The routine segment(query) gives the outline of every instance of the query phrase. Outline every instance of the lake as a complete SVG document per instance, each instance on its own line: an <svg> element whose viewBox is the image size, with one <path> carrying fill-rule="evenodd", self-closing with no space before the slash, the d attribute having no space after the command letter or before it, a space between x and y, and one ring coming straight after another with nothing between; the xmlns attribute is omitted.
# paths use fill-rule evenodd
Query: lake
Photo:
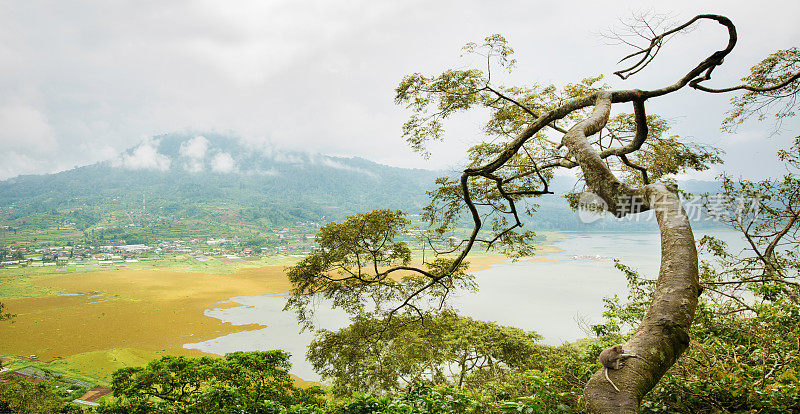
<svg viewBox="0 0 800 414"><path fill-rule="evenodd" d="M475 273L479 292L456 295L452 302L463 315L535 331L544 336L543 343L556 345L588 336L579 322L597 323L602 321L603 297L627 294L625 274L614 268L613 258L617 258L647 278L657 278L660 261L660 238L657 232L630 232L626 233L566 233L571 237L554 242L562 251L538 256L513 262L509 260ZM313 334L300 332L293 312L282 312L286 299L278 295L250 295L231 298L242 306L225 309L208 309L205 314L234 324L262 324L268 326L262 329L231 334L204 342L188 344L183 346L217 354L236 351L283 349L292 353L293 373L307 380L320 380L304 357L307 346L313 338ZM339 311L319 311L317 315L318 326L328 329L339 329L347 324L346 314ZM695 232L696 239L703 234L711 234L737 247L744 246L736 232L728 231Z"/></svg>

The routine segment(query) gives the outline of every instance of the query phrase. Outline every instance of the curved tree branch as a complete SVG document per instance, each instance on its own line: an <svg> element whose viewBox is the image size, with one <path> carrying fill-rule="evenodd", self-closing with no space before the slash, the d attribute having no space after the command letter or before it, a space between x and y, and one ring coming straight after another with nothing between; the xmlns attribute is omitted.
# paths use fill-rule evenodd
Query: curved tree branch
<svg viewBox="0 0 800 414"><path fill-rule="evenodd" d="M476 207L470 198L468 180L476 176L487 176L505 165L523 146L526 141L543 128L575 111L594 104L594 109L588 117L571 128L562 138L562 145L567 146L575 161L561 160L551 165L569 167L580 166L588 187L605 201L609 212L619 217L654 208L661 231L662 245L662 264L652 304L643 321L625 347L642 356L630 362L628 368L615 372L615 382L621 386L622 392L616 393L598 371L587 384L584 395L589 411L602 413L637 412L641 399L657 382L689 345L688 332L693 319L699 291L697 256L691 227L677 195L662 184L650 184L641 189L631 189L617 179L603 160L612 155L618 156L628 165L641 170L630 163L625 155L641 148L648 135L644 106L644 100L674 92L688 85L696 88L702 82L710 79L713 69L720 65L736 44L737 38L735 27L727 17L715 15L699 15L684 24L661 35L651 43L651 48L659 47L663 37L683 29L701 19L713 20L728 28L729 38L726 47L710 55L675 83L658 89L647 91L638 90L602 91L570 100L538 117L493 160L482 166L466 169L460 178L464 200L473 216L474 228L466 248L452 265L458 265L468 253L478 236L482 223ZM624 147L607 149L599 154L586 139L601 130L608 120L611 104L619 102L633 102L637 129L634 139ZM630 76L652 61L655 54L645 50L643 59L628 70ZM634 198L640 202L634 208Z"/></svg>
<svg viewBox="0 0 800 414"><path fill-rule="evenodd" d="M778 84L768 87L756 87L744 84L732 87L716 89L697 84L693 84L692 87L698 90L711 93L722 93L740 90L746 90L752 92L769 92L777 90L789 85L800 78L800 71L786 80Z"/></svg>
<svg viewBox="0 0 800 414"><path fill-rule="evenodd" d="M490 91L495 94L500 98L505 100L515 105L523 110L534 118L538 118L539 116L526 106L515 100L498 91L487 84L485 87L485 89ZM548 126L562 133L566 133L566 130L555 125L552 124Z"/></svg>
<svg viewBox="0 0 800 414"><path fill-rule="evenodd" d="M587 159L588 165L582 165L580 161L560 160L540 168L561 167L571 168L580 165L584 173L589 172L597 187L589 186L597 192L609 206L609 211L618 216L624 216L632 211L618 208L618 196L638 197L641 202L648 201L640 194L635 194L616 179L602 160L608 156L626 154L640 148L647 136L647 129L643 102L648 99L674 92L690 84L693 86L709 79L712 69L722 64L724 59L733 49L737 41L736 28L727 17L710 14L701 14L683 24L662 34L661 38L680 31L700 20L708 19L717 22L727 28L729 37L725 48L713 53L673 84L658 89L642 91L637 89L613 91L602 91L568 100L561 105L541 115L530 123L518 136L508 143L503 151L493 160L482 166L468 168L462 173L461 184L463 199L472 215L474 227L466 247L452 265L450 269L455 270L468 254L478 237L482 223L477 209L469 194L469 180L473 177L492 173L501 168L518 153L525 143L539 131L571 113L602 101L602 105L594 109L601 112L589 117L581 128L573 127L564 137L573 140L576 134L585 137L594 134L605 124L612 103L633 102L638 130L633 141L625 147L608 149L599 155L592 149L593 156ZM584 156L591 153L585 150L586 145L582 143L570 149L573 156L577 156L575 152L578 148Z"/></svg>

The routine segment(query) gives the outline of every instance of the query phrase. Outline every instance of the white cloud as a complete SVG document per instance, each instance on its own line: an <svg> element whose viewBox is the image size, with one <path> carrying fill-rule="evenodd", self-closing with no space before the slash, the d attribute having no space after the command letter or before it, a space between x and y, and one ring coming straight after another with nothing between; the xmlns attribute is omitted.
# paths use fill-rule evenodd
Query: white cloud
<svg viewBox="0 0 800 414"><path fill-rule="evenodd" d="M249 170L243 173L246 175L257 176L277 176L281 175L279 171L273 168L267 169L269 170L260 169L255 169Z"/></svg>
<svg viewBox="0 0 800 414"><path fill-rule="evenodd" d="M356 172L357 173L368 176L374 179L379 177L375 174L363 169L346 165L332 159L326 156L319 156L311 155L310 158L311 163L314 164L325 166L332 168Z"/></svg>
<svg viewBox="0 0 800 414"><path fill-rule="evenodd" d="M38 169L42 167L45 162L44 160L29 156L23 153L19 153L14 151L3 151L3 162L0 163L0 179L7 179L19 175L36 173Z"/></svg>
<svg viewBox="0 0 800 414"><path fill-rule="evenodd" d="M84 142L79 145L80 150L87 154L90 154L92 159L95 159L101 161L111 160L119 156L119 152L112 146L106 143L100 142Z"/></svg>
<svg viewBox="0 0 800 414"><path fill-rule="evenodd" d="M35 108L27 105L14 104L0 107L0 145L7 150L14 149L37 153L54 149L57 145L53 129L44 114Z"/></svg>
<svg viewBox="0 0 800 414"><path fill-rule="evenodd" d="M202 160L192 159L190 159L183 164L183 166L185 170L193 173L197 173L203 171L204 167Z"/></svg>
<svg viewBox="0 0 800 414"><path fill-rule="evenodd" d="M432 158L426 161L410 150L399 135L408 112L393 103L394 88L405 75L418 71L432 76L448 68L469 68L458 58L462 44L502 32L517 51L518 69L504 84L560 84L619 69L615 62L630 51L604 46L597 34L634 10L651 7L679 14L681 19L710 10L732 17L741 34L735 51L715 74L714 86L730 86L770 52L796 44L800 1L776 0L767 8L755 2L674 0L667 7L652 0L624 0L610 7L605 2L582 0L578 6L567 2L550 3L530 15L530 1L514 0L504 3L504 13L497 13L497 5L485 1L397 2L307 0L241 1L235 8L224 2L213 0L196 2L3 2L0 30L0 45L0 108L14 107L0 122L0 145L50 162L37 164L34 171L42 173L98 161L104 155L85 150L81 143L107 143L118 151L135 145L138 136L181 131L230 131L237 135L269 137L284 149L357 156L396 166L438 168L462 165L466 148L484 138L480 128L484 112L447 122L445 142L431 143ZM605 78L615 88L656 88L672 82L726 40L724 29L709 22L688 35L674 38L649 68L626 81ZM671 119L682 117L674 133L716 140L730 95L709 96L690 90L648 103L648 112ZM741 165L728 161L732 169L747 169L751 164L775 174L773 153ZM32 170L9 160L0 160L0 170L26 172ZM576 27L552 42L548 35L563 28L566 21ZM800 117L787 120L787 131L797 130ZM183 169L189 157L180 157L174 166ZM208 171L211 154L206 153L203 166ZM631 111L629 106L620 105L618 111ZM784 143L796 135L788 132Z"/></svg>
<svg viewBox="0 0 800 414"><path fill-rule="evenodd" d="M228 153L220 152L215 154L210 163L212 171L222 173L230 173L236 171L236 167L235 162L232 156Z"/></svg>
<svg viewBox="0 0 800 414"><path fill-rule="evenodd" d="M340 162L328 156L307 151L290 151L278 148L274 143L264 140L259 141L247 140L242 139L241 143L248 147L262 152L264 156L277 163L282 163L300 165L306 165L308 164L355 172L369 177L375 179L379 177L375 174L361 168L350 166ZM270 173L267 175L274 175L274 173Z"/></svg>
<svg viewBox="0 0 800 414"><path fill-rule="evenodd" d="M294 164L303 164L307 161L301 156L296 155L278 150L276 150L266 156L271 157L275 162Z"/></svg>
<svg viewBox="0 0 800 414"><path fill-rule="evenodd" d="M209 142L204 136L197 136L182 143L179 148L179 154L184 157L188 158L184 164L184 168L188 171L193 172L199 172L204 169L204 165L203 161L206 155L209 146Z"/></svg>
<svg viewBox="0 0 800 414"><path fill-rule="evenodd" d="M179 151L180 155L187 157L196 159L200 159L204 158L209 145L209 141L205 137L201 136L197 136L180 144Z"/></svg>
<svg viewBox="0 0 800 414"><path fill-rule="evenodd" d="M113 165L132 170L143 169L150 169L164 171L169 170L171 162L169 157L158 152L158 143L151 137L147 137L129 154L124 154L112 163Z"/></svg>

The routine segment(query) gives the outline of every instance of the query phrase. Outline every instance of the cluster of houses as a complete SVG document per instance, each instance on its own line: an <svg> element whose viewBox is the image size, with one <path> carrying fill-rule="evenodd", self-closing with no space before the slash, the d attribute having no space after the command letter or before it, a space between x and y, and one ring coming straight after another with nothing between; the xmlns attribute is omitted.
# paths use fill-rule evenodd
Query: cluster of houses
<svg viewBox="0 0 800 414"><path fill-rule="evenodd" d="M162 241L154 245L136 244L97 246L82 245L35 248L20 246L0 246L0 251L5 251L6 255L0 262L0 269L9 269L25 267L39 267L54 266L60 268L75 266L97 265L104 266L124 266L146 260L155 260L166 254L183 254L192 256L201 261L205 261L213 257L223 257L233 261L242 261L247 257L277 255L283 254L287 255L306 254L313 248L313 236L289 234L287 228L277 234L281 244L268 247L243 246L237 236L231 239L210 237L185 240Z"/></svg>
<svg viewBox="0 0 800 414"><path fill-rule="evenodd" d="M74 266L92 264L110 265L121 263L133 263L139 261L135 256L148 246L140 245L106 246L79 246L62 246L43 248L9 247L0 247L11 254L0 262L0 268L40 267L51 266Z"/></svg>

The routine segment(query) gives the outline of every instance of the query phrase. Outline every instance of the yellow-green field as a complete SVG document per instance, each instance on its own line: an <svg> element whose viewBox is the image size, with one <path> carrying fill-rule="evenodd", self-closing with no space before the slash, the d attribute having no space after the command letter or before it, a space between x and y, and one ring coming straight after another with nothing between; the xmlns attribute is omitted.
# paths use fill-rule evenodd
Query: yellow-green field
<svg viewBox="0 0 800 414"><path fill-rule="evenodd" d="M13 320L0 323L0 356L4 357L4 367L15 368L32 365L74 378L105 385L114 370L128 366L140 366L162 355L200 356L202 352L182 348L183 344L200 342L239 331L261 329L260 325L232 325L204 315L206 309L236 306L229 298L242 295L274 294L288 292L291 287L284 271L286 265L297 259L273 258L232 265L222 260L200 262L190 257L174 256L159 262L141 262L129 267L96 269L69 268L65 271L38 268L0 269L0 302L5 303L7 311L17 315ZM477 271L504 260L504 255L484 254L470 257L471 271ZM558 249L546 245L539 249L540 254ZM546 242L551 242L560 236L552 236Z"/></svg>

